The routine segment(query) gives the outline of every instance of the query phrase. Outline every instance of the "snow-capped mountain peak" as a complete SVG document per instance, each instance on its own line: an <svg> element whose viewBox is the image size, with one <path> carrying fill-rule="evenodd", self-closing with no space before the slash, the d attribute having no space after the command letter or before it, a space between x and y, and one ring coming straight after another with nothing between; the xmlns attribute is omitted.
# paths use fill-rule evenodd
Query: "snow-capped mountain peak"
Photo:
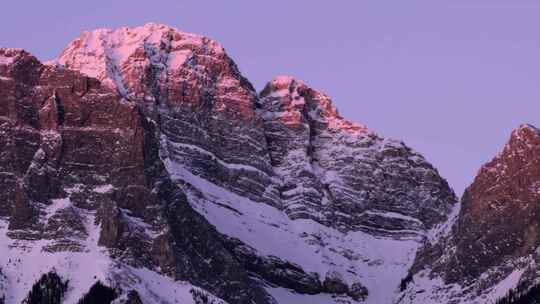
<svg viewBox="0 0 540 304"><path fill-rule="evenodd" d="M113 65L121 71L123 67L142 59L149 59L173 69L178 69L187 59L190 55L192 50L205 46L211 51L217 53L224 53L224 48L215 41L199 35L182 32L174 28L162 24L148 23L143 26L133 28L125 27L117 29L100 29L83 32L80 37L71 42L64 50L57 59L51 62L63 65L70 68L79 70L85 74L103 81L107 79L112 80L117 86L122 84L116 82L121 79L115 79L116 75L107 73L107 65ZM164 50L167 54L156 52L146 57L142 55L153 50Z"/></svg>
<svg viewBox="0 0 540 304"><path fill-rule="evenodd" d="M350 133L367 133L369 132L365 126L343 119L339 114L331 99L325 94L308 86L302 81L290 76L279 75L272 79L261 92L261 102L263 107L279 108L279 111L274 111L273 114L277 114L286 124L297 124L303 121L302 116L313 123L326 124L329 130L337 132L342 131L346 131Z"/></svg>
<svg viewBox="0 0 540 304"><path fill-rule="evenodd" d="M30 268L28 259L0 273L0 296L6 292L9 304L16 300L9 296L9 288L18 288L17 300L26 293L39 274L56 269L63 278L69 271L78 271L76 260L81 256L91 265L92 255L99 253L99 279L118 289L120 303L131 303L127 299L132 290L143 303L199 302L202 296L220 303L216 296L232 304L357 303L390 304L418 249L430 230L443 224L456 204L456 197L439 172L420 155L400 141L385 138L340 116L329 96L290 76L276 76L259 95L219 44L203 36L184 33L168 26L150 23L137 28L103 29L86 32L69 44L59 57L47 66L30 57L14 64L12 51L0 49L0 135L0 173L0 186L12 190L0 195L7 207L0 209L1 242L11 258L26 246L47 257L31 275L18 282L18 270ZM91 276L67 289L69 301L75 301L93 282ZM161 294L157 285L165 285L170 292Z"/></svg>

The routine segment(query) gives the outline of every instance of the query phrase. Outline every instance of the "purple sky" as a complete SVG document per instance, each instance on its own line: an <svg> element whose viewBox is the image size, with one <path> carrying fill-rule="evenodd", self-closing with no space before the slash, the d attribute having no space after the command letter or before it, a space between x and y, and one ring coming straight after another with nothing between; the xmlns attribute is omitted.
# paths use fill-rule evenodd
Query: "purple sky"
<svg viewBox="0 0 540 304"><path fill-rule="evenodd" d="M19 47L28 50L44 61L55 57L67 43L84 30L102 27L137 26L150 21L164 23L186 31L207 35L221 42L246 76L260 89L276 74L290 74L329 94L344 117L365 124L382 135L402 139L427 157L449 181L459 195L472 180L480 165L494 156L506 141L512 129L525 122L540 126L540 1L534 0L374 1L269 1L237 0L231 1L113 0L70 1L64 0L46 1L12 0L3 2L0 14L0 47Z"/></svg>

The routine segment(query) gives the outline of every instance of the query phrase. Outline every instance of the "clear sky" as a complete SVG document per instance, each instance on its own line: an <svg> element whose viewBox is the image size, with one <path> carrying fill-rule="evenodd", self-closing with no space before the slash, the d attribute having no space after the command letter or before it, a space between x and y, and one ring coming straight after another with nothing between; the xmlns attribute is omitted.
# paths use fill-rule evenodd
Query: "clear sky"
<svg viewBox="0 0 540 304"><path fill-rule="evenodd" d="M276 74L290 74L331 95L342 116L366 125L381 135L402 139L427 157L449 181L459 195L472 180L480 165L491 158L502 148L512 129L525 122L540 126L540 0L522 0L389 1L381 0L318 1L286 0L263 1L243 0L186 1L174 0L94 0L84 1L62 0L46 1L4 0L0 12L0 47L19 47L28 50L44 61L55 57L69 41L78 36L81 31L102 27L138 26L150 21L168 24L181 30L207 35L221 42L246 75L259 90Z"/></svg>

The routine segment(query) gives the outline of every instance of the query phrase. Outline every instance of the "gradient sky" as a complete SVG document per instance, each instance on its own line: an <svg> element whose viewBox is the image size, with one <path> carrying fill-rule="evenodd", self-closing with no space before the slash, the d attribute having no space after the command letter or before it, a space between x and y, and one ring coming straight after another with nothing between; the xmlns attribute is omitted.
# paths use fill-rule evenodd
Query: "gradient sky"
<svg viewBox="0 0 540 304"><path fill-rule="evenodd" d="M343 116L366 125L381 135L402 139L429 159L449 181L459 195L472 180L480 165L490 159L502 148L512 129L525 122L540 126L540 1L534 0L374 1L290 1L217 0L211 1L137 0L45 1L3 1L0 13L0 47L22 47L43 60L54 58L66 44L85 30L103 27L138 26L150 21L168 24L181 30L207 35L221 42L243 72L259 90L276 74L288 74L301 79L331 96Z"/></svg>

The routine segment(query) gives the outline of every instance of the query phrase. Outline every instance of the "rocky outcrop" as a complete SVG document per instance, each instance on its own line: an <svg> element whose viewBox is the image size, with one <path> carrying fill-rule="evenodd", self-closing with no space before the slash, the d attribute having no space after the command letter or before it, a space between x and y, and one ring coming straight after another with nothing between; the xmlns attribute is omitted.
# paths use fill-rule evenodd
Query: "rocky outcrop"
<svg viewBox="0 0 540 304"><path fill-rule="evenodd" d="M191 295L195 304L225 304L222 300L214 298L213 296L202 290L193 288L195 289L190 290Z"/></svg>
<svg viewBox="0 0 540 304"><path fill-rule="evenodd" d="M323 283L323 288L331 293L338 294L344 294L348 293L349 289L343 278L340 273L333 271L329 271L331 272L328 272Z"/></svg>
<svg viewBox="0 0 540 304"><path fill-rule="evenodd" d="M300 266L281 259L275 256L262 256L253 248L234 238L225 238L225 245L233 254L238 261L242 264L244 268L265 281L273 285L291 289L300 294L319 294L324 293L338 295L347 295L357 301L363 301L368 295L368 291L366 287L357 282L349 286L338 272L328 272L322 283L318 273L308 273Z"/></svg>
<svg viewBox="0 0 540 304"><path fill-rule="evenodd" d="M420 240L446 220L456 200L452 190L424 158L399 141L382 138L366 128L341 118L329 97L290 77L277 77L258 95L217 41L154 23L140 27L86 32L72 42L52 64L44 65L22 50L0 49L0 187L8 190L0 193L0 231L6 231L7 259L24 250L62 257L65 273L95 274L85 284L99 279L119 286L119 301L128 299L130 289L137 292L130 301L145 302L187 301L175 281L187 281L201 289L192 300L237 303L274 303L283 300L284 295L301 297L305 301L325 296L334 303L345 302L389 303L401 276L405 275ZM51 262L46 258L42 268L58 267ZM24 259L9 266L13 268L29 262ZM90 271L79 258L97 267ZM389 252L388 248L398 248L402 255ZM79 285L72 294L88 287ZM388 290L377 287L384 283Z"/></svg>
<svg viewBox="0 0 540 304"><path fill-rule="evenodd" d="M67 69L43 65L23 50L1 49L2 62L10 61L9 65L0 65L0 119L2 123L0 166L4 178L0 188L16 190L4 194L3 211L9 218L8 236L12 239L46 239L52 241L42 249L51 252L64 252L87 251L87 242L93 239L84 223L91 225L94 213L100 228L98 244L109 248L111 256L130 265L158 269L176 279L193 282L234 303L269 303L266 293L250 280L247 274L221 244L221 237L206 220L191 209L180 189L172 183L159 156L159 140L154 124L141 113L137 104L125 100L96 80Z"/></svg>
<svg viewBox="0 0 540 304"><path fill-rule="evenodd" d="M285 212L293 219L311 219L331 227L346 231L362 230L381 235L406 235L425 232L446 219L457 198L447 183L423 157L399 141L381 138L364 126L347 121L340 116L328 96L311 88L299 80L286 76L280 76L271 81L261 93L260 112L264 122L272 164L280 180L280 191Z"/></svg>
<svg viewBox="0 0 540 304"><path fill-rule="evenodd" d="M476 278L493 266L500 265L506 260L532 254L540 244L540 222L537 216L540 212L540 208L536 202L540 202L540 131L529 125L523 125L513 131L509 141L500 154L494 159L482 167L472 185L468 187L463 197L461 211L454 234L456 247L454 258L457 262L453 271L448 277L449 281L454 282L462 278L468 279Z"/></svg>
<svg viewBox="0 0 540 304"><path fill-rule="evenodd" d="M163 152L174 165L168 170L181 177L185 170L254 200L276 204L277 194L272 182L272 172L268 156L262 122L255 112L257 95L250 83L240 74L237 67L218 43L205 37L181 32L171 27L151 23L141 27L87 32L70 44L57 59L56 63L99 79L105 84L117 90L126 98L137 102L149 118L158 124Z"/></svg>
<svg viewBox="0 0 540 304"><path fill-rule="evenodd" d="M531 287L536 281L538 254L537 248L540 244L538 215L540 211L538 207L540 178L540 131L531 125L523 125L513 131L508 142L503 149L494 159L482 166L473 182L466 190L462 198L461 209L450 232L432 243L427 243L424 249L419 254L411 272L416 274L413 278L405 298L420 301L411 294L423 290L429 298L444 297L465 300L475 303L485 303L487 298L494 302L496 298L505 295L507 289L516 287L518 283ZM414 283L420 281L422 276L441 277L443 286L439 289L431 288L429 283L422 287ZM444 284L449 290L452 285L460 292L450 292L444 289Z"/></svg>
<svg viewBox="0 0 540 304"><path fill-rule="evenodd" d="M325 291L317 273L307 273L299 266L289 262L281 260L278 256L262 256L253 248L234 238L225 238L225 246L233 253L235 257L247 270L268 282L277 286L291 289L299 293L306 294L317 294Z"/></svg>
<svg viewBox="0 0 540 304"><path fill-rule="evenodd" d="M347 294L353 299L357 301L364 301L368 298L369 294L369 290L364 286L360 283L356 282L357 283L354 283L350 286Z"/></svg>

